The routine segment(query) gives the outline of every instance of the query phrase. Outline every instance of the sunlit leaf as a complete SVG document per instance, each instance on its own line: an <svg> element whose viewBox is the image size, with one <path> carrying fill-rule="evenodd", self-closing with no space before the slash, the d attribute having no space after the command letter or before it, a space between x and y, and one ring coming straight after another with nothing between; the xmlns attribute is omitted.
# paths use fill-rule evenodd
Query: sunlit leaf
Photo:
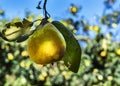
<svg viewBox="0 0 120 86"><path fill-rule="evenodd" d="M4 29L2 31L2 38L8 41L14 41L19 37L20 37L22 33L21 28L22 27L16 27L15 25L11 25L9 22L8 24L6 24Z"/></svg>

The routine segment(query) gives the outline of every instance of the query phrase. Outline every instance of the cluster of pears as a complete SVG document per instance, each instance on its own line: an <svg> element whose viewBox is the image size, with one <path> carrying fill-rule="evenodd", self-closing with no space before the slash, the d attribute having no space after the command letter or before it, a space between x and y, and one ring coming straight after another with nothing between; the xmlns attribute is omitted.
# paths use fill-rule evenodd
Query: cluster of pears
<svg viewBox="0 0 120 86"><path fill-rule="evenodd" d="M28 53L30 57L34 62L38 64L43 64L41 65L52 63L58 61L62 59L66 51L66 42L62 34L52 23L49 22L43 25L40 25L34 33L29 37L28 42L28 48L27 46Z"/></svg>

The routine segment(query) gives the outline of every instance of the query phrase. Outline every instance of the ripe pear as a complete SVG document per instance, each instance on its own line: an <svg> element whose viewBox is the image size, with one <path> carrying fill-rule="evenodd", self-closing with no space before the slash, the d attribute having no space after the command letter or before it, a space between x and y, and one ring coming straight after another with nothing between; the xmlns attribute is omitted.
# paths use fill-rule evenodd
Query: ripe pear
<svg viewBox="0 0 120 86"><path fill-rule="evenodd" d="M35 32L29 37L28 42L28 46L27 48L29 56L35 63L40 64L44 64L42 65L46 64L53 63L53 62L61 60L65 53L66 49L66 43L64 38L62 34L58 31L56 27L50 23L45 24L44 26L37 28L37 31Z"/></svg>

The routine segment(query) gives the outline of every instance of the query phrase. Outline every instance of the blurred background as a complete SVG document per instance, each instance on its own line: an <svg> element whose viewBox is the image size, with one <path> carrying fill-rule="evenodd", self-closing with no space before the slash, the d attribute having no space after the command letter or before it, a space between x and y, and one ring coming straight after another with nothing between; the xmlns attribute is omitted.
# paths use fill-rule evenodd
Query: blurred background
<svg viewBox="0 0 120 86"><path fill-rule="evenodd" d="M74 73L70 71L67 69L62 61L58 62L58 64L57 65L53 65L49 64L44 66L36 64L29 59L28 54L26 50L26 41L20 43L12 42L8 42L0 38L0 86L120 86L120 50L120 34L119 36L120 28L120 1L118 0L75 0L77 1L71 0L48 0L47 5L47 10L51 16L50 20L57 20L64 24L65 26L69 28L79 42L79 43L82 48L82 54L80 67L78 73ZM21 20L24 18L26 18L31 21L33 21L37 19L40 19L44 17L42 8L41 10L36 9L36 8L39 2L39 0L15 0L17 1L11 0L1 0L0 3L0 31L4 30L4 25L10 21ZM44 0L42 0L41 5L41 9L44 2ZM37 26L39 22L37 23L36 21L35 26Z"/></svg>

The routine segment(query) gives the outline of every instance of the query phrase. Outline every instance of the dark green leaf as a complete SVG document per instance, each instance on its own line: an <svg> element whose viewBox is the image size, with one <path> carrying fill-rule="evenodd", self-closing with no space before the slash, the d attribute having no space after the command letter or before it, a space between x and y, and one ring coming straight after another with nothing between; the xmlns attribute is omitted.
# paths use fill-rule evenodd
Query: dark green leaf
<svg viewBox="0 0 120 86"><path fill-rule="evenodd" d="M23 25L25 29L31 27L33 24L33 22L31 22L24 18L22 22L23 22Z"/></svg>
<svg viewBox="0 0 120 86"><path fill-rule="evenodd" d="M26 36L21 36L15 41L19 43L20 42L22 42L29 38L29 35L24 35Z"/></svg>
<svg viewBox="0 0 120 86"><path fill-rule="evenodd" d="M61 23L57 21L53 21L52 23L63 35L65 39L66 43L66 52L63 58L63 60L65 64L70 70L74 72L78 72L79 66L80 66L81 54L81 48L78 42L70 31Z"/></svg>
<svg viewBox="0 0 120 86"><path fill-rule="evenodd" d="M4 27L10 28L11 24L12 23L8 23L4 25L6 26Z"/></svg>
<svg viewBox="0 0 120 86"><path fill-rule="evenodd" d="M23 27L23 26L22 22L16 22L15 25L17 27Z"/></svg>

